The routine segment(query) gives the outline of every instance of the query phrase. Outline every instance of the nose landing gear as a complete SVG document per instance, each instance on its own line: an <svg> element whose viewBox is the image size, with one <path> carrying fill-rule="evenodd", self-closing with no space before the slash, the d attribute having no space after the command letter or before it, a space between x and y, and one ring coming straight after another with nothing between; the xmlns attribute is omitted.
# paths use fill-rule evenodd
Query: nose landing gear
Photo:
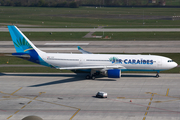
<svg viewBox="0 0 180 120"><path fill-rule="evenodd" d="M156 77L157 78L161 77L159 76L159 72L157 72Z"/></svg>

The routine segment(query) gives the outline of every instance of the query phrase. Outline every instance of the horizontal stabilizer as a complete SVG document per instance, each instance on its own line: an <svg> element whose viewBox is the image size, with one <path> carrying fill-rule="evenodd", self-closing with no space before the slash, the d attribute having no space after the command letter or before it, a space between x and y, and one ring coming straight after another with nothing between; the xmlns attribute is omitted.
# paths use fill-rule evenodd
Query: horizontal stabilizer
<svg viewBox="0 0 180 120"><path fill-rule="evenodd" d="M77 46L78 50L84 54L93 54L93 53L83 50L80 46Z"/></svg>
<svg viewBox="0 0 180 120"><path fill-rule="evenodd" d="M30 55L26 53L12 53L12 57L13 56L24 58L30 58Z"/></svg>

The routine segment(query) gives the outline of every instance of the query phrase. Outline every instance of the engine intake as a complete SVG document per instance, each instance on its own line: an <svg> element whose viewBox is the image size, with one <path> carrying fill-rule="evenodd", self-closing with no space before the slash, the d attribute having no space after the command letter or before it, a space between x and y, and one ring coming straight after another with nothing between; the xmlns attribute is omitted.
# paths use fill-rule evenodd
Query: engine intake
<svg viewBox="0 0 180 120"><path fill-rule="evenodd" d="M111 70L107 70L107 74L109 78L120 78L121 76L121 70L119 69L109 69Z"/></svg>

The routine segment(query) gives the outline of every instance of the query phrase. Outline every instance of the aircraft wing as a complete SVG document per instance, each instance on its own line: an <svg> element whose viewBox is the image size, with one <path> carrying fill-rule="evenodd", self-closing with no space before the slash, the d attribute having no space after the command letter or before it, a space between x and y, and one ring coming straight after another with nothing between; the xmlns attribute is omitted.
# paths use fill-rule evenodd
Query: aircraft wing
<svg viewBox="0 0 180 120"><path fill-rule="evenodd" d="M78 50L84 54L93 54L93 53L83 50L80 46L77 46Z"/></svg>
<svg viewBox="0 0 180 120"><path fill-rule="evenodd" d="M110 66L91 66L77 67L62 67L57 69L64 70L69 70L82 69L108 69L106 70L111 69L120 69L125 67L119 65L117 66L118 65L114 65Z"/></svg>

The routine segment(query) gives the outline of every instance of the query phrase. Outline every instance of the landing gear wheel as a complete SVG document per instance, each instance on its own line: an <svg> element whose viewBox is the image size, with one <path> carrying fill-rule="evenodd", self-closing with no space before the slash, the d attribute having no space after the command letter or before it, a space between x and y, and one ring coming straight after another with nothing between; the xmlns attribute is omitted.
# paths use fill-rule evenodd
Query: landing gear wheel
<svg viewBox="0 0 180 120"><path fill-rule="evenodd" d="M87 74L86 79L90 79L90 75L88 75Z"/></svg>
<svg viewBox="0 0 180 120"><path fill-rule="evenodd" d="M159 76L159 72L157 72L156 77L157 78L161 77Z"/></svg>
<svg viewBox="0 0 180 120"><path fill-rule="evenodd" d="M157 73L156 78L159 78L159 75Z"/></svg>
<svg viewBox="0 0 180 120"><path fill-rule="evenodd" d="M95 80L95 76L90 77L93 79L91 80Z"/></svg>

